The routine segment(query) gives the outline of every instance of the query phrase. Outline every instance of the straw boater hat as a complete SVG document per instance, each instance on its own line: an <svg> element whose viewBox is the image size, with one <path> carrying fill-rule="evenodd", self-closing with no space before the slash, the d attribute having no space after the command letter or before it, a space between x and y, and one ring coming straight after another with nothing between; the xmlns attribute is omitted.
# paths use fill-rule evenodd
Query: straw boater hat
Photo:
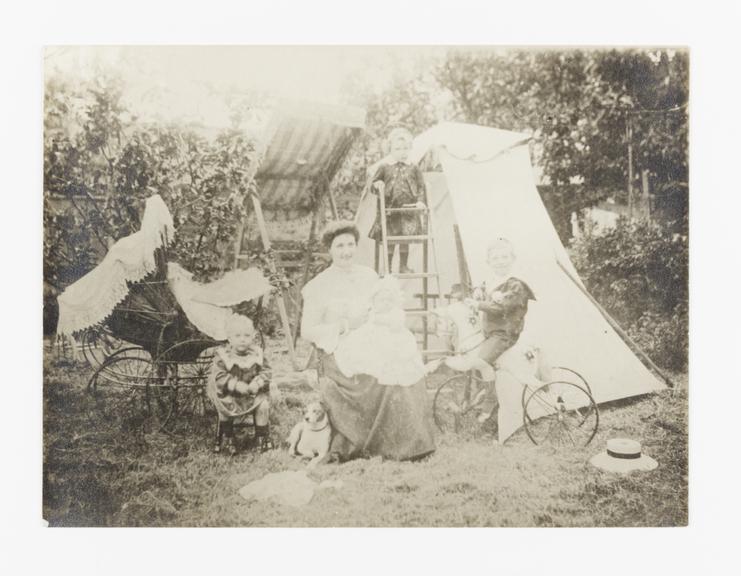
<svg viewBox="0 0 741 576"><path fill-rule="evenodd" d="M641 453L641 444L637 441L625 438L616 438L607 441L606 450L594 456L590 461L594 466L610 472L625 473L637 470L653 470L659 465L654 459L646 455Z"/></svg>

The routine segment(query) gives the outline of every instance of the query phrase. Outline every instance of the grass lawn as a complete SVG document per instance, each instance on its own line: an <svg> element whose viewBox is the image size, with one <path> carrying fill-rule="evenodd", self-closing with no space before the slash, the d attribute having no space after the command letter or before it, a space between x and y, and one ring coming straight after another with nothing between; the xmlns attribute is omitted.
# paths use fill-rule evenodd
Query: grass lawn
<svg viewBox="0 0 741 576"><path fill-rule="evenodd" d="M234 457L211 453L212 419L197 424L186 434L172 435L110 426L84 389L91 370L87 366L61 363L47 356L44 383L44 449L43 513L52 526L679 526L687 524L687 377L676 378L683 383L679 393L666 392L601 406L600 431L588 448L556 449L532 445L522 430L500 447L489 439L463 440L452 435L439 435L437 452L417 463L400 463L376 458L322 466L308 473L312 479L335 481L335 486L317 490L309 505L292 507L269 501L246 501L237 493L240 487L271 472L302 469L302 464L288 456L283 449L260 454L248 449ZM587 460L615 435L640 439L646 452L660 462L657 470L621 476L594 469ZM299 417L302 404L311 394L309 387L280 386L280 399L273 404L273 438L284 438Z"/></svg>

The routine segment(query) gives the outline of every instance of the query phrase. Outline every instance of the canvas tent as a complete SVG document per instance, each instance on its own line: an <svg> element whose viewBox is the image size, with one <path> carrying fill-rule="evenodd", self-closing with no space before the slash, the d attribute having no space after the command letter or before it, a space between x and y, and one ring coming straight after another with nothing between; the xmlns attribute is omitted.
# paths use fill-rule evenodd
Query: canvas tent
<svg viewBox="0 0 741 576"><path fill-rule="evenodd" d="M431 158L443 171L424 173L433 215L434 257L439 276L441 294L448 294L452 284L465 280L457 257L455 227L459 230L461 246L472 285L480 285L487 276L486 253L488 244L496 237L509 238L517 253L516 273L529 283L538 298L530 307L521 340L531 342L546 350L553 365L569 367L581 373L591 385L595 400L599 403L660 390L666 387L640 361L588 297L546 211L535 185L527 143L529 135L479 126L455 123L441 123L415 138L411 156L413 162ZM376 201L374 196L366 192L361 200L356 219L362 236L366 236L375 217ZM360 242L360 260L370 266L374 266L374 247L371 241ZM409 264L417 270L421 269L421 252L412 247ZM417 285L406 280L410 300Z"/></svg>

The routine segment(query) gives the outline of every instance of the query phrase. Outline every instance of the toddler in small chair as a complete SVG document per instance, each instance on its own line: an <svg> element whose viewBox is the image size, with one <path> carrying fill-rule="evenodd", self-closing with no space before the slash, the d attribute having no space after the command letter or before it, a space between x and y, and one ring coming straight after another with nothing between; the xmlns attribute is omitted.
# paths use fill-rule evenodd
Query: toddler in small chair
<svg viewBox="0 0 741 576"><path fill-rule="evenodd" d="M221 452L222 439L226 438L226 443L229 453L233 455L236 451L234 440L234 425L235 421L250 415L254 416L255 436L262 452L272 447L269 435L269 391L271 372L269 364L261 348L255 341L256 332L253 323L248 317L235 314L228 318L226 327L228 343L216 350L206 389L207 395L217 409L218 417L215 452Z"/></svg>
<svg viewBox="0 0 741 576"><path fill-rule="evenodd" d="M346 336L340 343L335 352L336 364L345 376L350 377L359 374L365 374L375 377L381 385L411 386L424 377L424 365L414 335L406 326L400 286L394 277L386 276L377 282L372 295L372 307L367 322Z"/></svg>

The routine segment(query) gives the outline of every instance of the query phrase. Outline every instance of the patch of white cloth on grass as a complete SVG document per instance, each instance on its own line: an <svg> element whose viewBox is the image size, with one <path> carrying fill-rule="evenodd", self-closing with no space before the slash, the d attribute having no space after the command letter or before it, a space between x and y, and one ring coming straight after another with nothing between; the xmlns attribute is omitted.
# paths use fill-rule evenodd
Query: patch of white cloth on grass
<svg viewBox="0 0 741 576"><path fill-rule="evenodd" d="M240 496L247 500L264 500L273 499L282 504L296 507L308 504L314 495L315 490L325 488L342 488L342 482L338 480L327 480L319 484L308 477L305 471L286 471L275 473L269 473L262 478L249 483L239 490Z"/></svg>

